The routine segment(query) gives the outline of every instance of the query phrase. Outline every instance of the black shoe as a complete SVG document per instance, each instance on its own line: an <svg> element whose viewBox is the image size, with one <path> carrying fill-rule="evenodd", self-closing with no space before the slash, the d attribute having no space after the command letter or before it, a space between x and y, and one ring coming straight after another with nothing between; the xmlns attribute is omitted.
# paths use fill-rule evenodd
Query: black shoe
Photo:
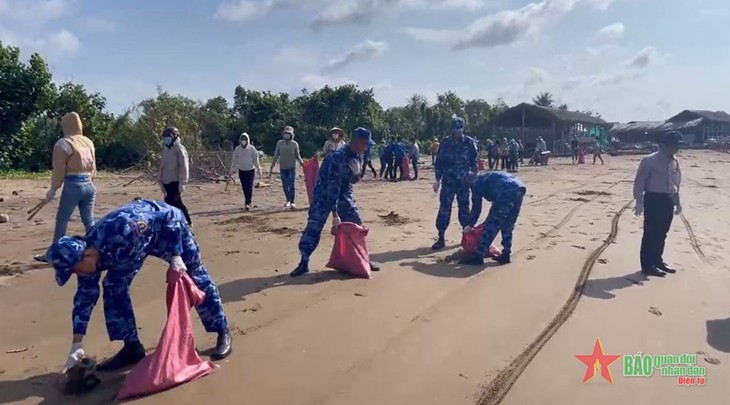
<svg viewBox="0 0 730 405"><path fill-rule="evenodd" d="M444 248L445 248L445 242L444 237L439 237L437 241L432 245L432 250L440 250Z"/></svg>
<svg viewBox="0 0 730 405"><path fill-rule="evenodd" d="M231 354L232 350L232 337L229 331L227 330L218 334L216 346L212 354L211 355L211 359L216 360L221 360L227 357Z"/></svg>
<svg viewBox="0 0 730 405"><path fill-rule="evenodd" d="M309 269L307 264L300 263L297 267L297 268L290 272L290 276L292 277L296 277L301 276L309 272Z"/></svg>
<svg viewBox="0 0 730 405"><path fill-rule="evenodd" d="M678 271L677 270L670 267L665 263L663 263L659 265L656 268L666 273L673 274L674 274Z"/></svg>
<svg viewBox="0 0 730 405"><path fill-rule="evenodd" d="M45 256L46 255L36 255L35 257L34 255L34 260L35 260L42 263L48 263L48 261Z"/></svg>
<svg viewBox="0 0 730 405"><path fill-rule="evenodd" d="M651 267L653 268L646 269L642 269L642 274L646 276L661 277L665 277L666 273L656 268Z"/></svg>
<svg viewBox="0 0 730 405"><path fill-rule="evenodd" d="M504 254L504 253L500 255L493 258L496 262L502 265L508 264L511 263L511 258L509 254Z"/></svg>
<svg viewBox="0 0 730 405"><path fill-rule="evenodd" d="M110 358L107 359L97 365L96 370L100 372L110 372L120 370L136 364L142 360L145 356L145 350L143 346L140 342L134 342L132 343L125 343L124 347L116 354Z"/></svg>
<svg viewBox="0 0 730 405"><path fill-rule="evenodd" d="M370 270L374 272L380 271L380 265L377 263L371 261L370 264Z"/></svg>

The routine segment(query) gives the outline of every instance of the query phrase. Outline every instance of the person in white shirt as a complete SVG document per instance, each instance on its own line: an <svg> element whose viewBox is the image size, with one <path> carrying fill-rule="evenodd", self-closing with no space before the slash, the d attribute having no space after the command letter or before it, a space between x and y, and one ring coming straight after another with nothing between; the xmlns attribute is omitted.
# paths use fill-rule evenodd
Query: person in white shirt
<svg viewBox="0 0 730 405"><path fill-rule="evenodd" d="M253 189L254 185L255 175L257 172L261 177L261 170L258 151L250 142L250 136L245 132L240 135L239 141L239 145L234 149L233 154L231 170L233 176L237 170L244 196L244 209L248 211L252 206Z"/></svg>

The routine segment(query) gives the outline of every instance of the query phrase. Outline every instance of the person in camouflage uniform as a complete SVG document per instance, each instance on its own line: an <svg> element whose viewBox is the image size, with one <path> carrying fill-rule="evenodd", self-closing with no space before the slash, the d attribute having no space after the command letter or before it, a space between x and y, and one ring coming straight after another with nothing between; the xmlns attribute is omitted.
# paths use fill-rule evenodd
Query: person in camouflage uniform
<svg viewBox="0 0 730 405"><path fill-rule="evenodd" d="M64 286L73 274L77 274L78 285L73 304L73 343L64 371L72 367L85 356L82 341L86 333L91 314L100 294L100 279L103 292L105 321L110 340L124 342L124 347L114 356L99 364L97 371L113 371L138 363L145 355L145 350L139 340L130 294L131 283L149 256L157 257L169 263L171 268L188 274L199 289L205 293L205 301L196 308L207 332L215 332L219 335L212 357L216 360L223 359L231 353L232 343L227 321L217 287L202 262L199 247L181 210L162 202L138 199L111 212L95 224L84 237L64 237L50 247L46 254L48 261L54 266L57 285Z"/></svg>

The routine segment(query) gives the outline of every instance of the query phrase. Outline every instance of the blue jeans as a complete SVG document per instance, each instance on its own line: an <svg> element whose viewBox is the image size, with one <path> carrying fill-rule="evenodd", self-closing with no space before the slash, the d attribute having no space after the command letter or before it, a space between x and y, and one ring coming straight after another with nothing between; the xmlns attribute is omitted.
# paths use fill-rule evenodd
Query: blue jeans
<svg viewBox="0 0 730 405"><path fill-rule="evenodd" d="M294 168L290 169L281 169L280 174L284 193L288 203L294 203L295 197L295 191L296 169Z"/></svg>
<svg viewBox="0 0 730 405"><path fill-rule="evenodd" d="M89 176L83 175L70 175L65 178L57 213L53 241L55 243L66 234L68 223L77 206L82 220L87 233L94 224L94 214L93 216L96 190Z"/></svg>

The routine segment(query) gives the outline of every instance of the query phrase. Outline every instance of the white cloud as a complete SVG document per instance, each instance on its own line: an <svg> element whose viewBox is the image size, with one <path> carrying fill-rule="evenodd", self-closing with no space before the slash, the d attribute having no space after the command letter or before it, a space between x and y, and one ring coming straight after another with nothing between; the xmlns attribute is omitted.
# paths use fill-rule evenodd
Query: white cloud
<svg viewBox="0 0 730 405"><path fill-rule="evenodd" d="M322 68L322 72L333 72L341 70L350 64L373 59L383 54L387 48L387 43L369 40L367 40L346 53L345 55L330 61Z"/></svg>
<svg viewBox="0 0 730 405"><path fill-rule="evenodd" d="M640 70L648 68L656 62L659 55L656 49L650 46L644 48L629 61L627 65L631 68Z"/></svg>
<svg viewBox="0 0 730 405"><path fill-rule="evenodd" d="M14 46L20 47L24 54L38 52L47 60L52 62L64 57L77 53L81 47L81 42L76 35L65 29L50 31L46 29L49 22L59 19L69 14L72 10L72 5L77 0L0 0L0 40Z"/></svg>
<svg viewBox="0 0 730 405"><path fill-rule="evenodd" d="M449 43L455 49L464 49L474 47L493 47L507 45L518 42L538 33L546 27L574 9L575 5L584 0L545 0L532 3L518 9L504 10L489 14L475 21L464 30L458 30L419 28L405 28L402 32L418 40L440 43Z"/></svg>
<svg viewBox="0 0 730 405"><path fill-rule="evenodd" d="M622 38L625 32L625 28L623 23L615 23L604 27L598 31L597 35L600 39L605 40L616 40Z"/></svg>
<svg viewBox="0 0 730 405"><path fill-rule="evenodd" d="M610 71L605 73L587 75L570 77L563 80L562 89L568 91L581 87L602 86L613 86L622 84L634 80L643 76L655 65L661 60L661 56L655 48L648 46L641 50L631 58L620 64Z"/></svg>
<svg viewBox="0 0 730 405"><path fill-rule="evenodd" d="M258 1L248 0L236 0L221 4L216 11L214 17L217 19L225 21L244 21L256 17L262 16L272 10L278 3L274 0L262 0Z"/></svg>
<svg viewBox="0 0 730 405"><path fill-rule="evenodd" d="M318 57L318 53L316 49L305 46L285 46L280 50L278 54L273 57L272 62L278 65L284 65L290 67L294 66L299 67L312 67L316 64Z"/></svg>
<svg viewBox="0 0 730 405"><path fill-rule="evenodd" d="M587 0L587 2L593 6L595 8L602 11L608 10L615 0Z"/></svg>
<svg viewBox="0 0 730 405"><path fill-rule="evenodd" d="M525 81L525 87L529 87L541 84L545 82L550 76L545 70L541 68L537 68L533 67L528 70L527 77Z"/></svg>

